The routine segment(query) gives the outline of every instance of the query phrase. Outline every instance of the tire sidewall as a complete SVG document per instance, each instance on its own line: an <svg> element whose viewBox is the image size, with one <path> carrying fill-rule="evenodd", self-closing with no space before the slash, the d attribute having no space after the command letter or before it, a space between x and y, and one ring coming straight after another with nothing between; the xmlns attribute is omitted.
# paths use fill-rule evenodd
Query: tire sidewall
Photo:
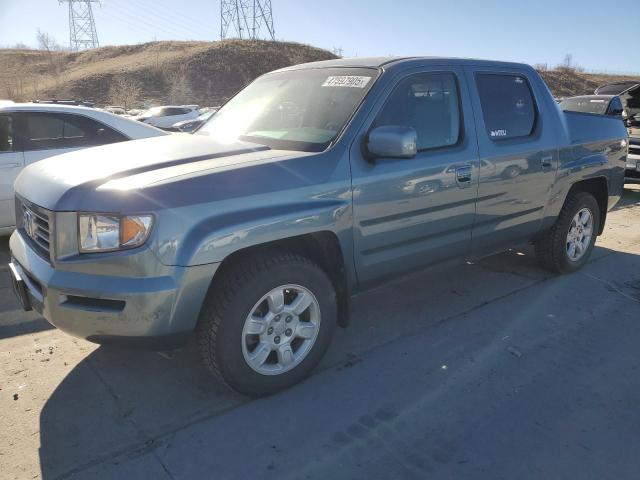
<svg viewBox="0 0 640 480"><path fill-rule="evenodd" d="M582 193L576 196L576 200L572 208L568 209L566 217L564 217L559 239L556 248L561 249L562 254L561 259L563 270L567 272L573 272L579 270L588 262L596 242L598 229L600 224L600 211L598 203L593 196L587 193ZM593 232L591 240L586 252L578 261L571 261L566 250L566 241L569 230L574 217L582 208L586 208L591 211L593 218Z"/></svg>
<svg viewBox="0 0 640 480"><path fill-rule="evenodd" d="M318 268L306 262L289 262L272 266L266 271L262 271L247 282L235 292L218 330L216 352L221 375L234 390L253 396L264 396L286 388L304 379L322 358L331 340L337 317L337 311L335 291L328 277ZM320 308L320 328L316 341L304 360L291 370L279 375L262 375L251 368L245 360L242 349L244 322L257 302L272 289L285 284L295 284L303 286L313 293L317 300Z"/></svg>

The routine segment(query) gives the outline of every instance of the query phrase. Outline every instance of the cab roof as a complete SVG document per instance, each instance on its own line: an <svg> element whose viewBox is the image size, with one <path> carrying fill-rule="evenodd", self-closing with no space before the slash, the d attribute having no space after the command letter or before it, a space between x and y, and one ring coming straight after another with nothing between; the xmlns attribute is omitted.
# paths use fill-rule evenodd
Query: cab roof
<svg viewBox="0 0 640 480"><path fill-rule="evenodd" d="M390 56L385 57L367 57L345 58L301 64L287 67L277 71L287 71L314 68L388 68L392 66L402 66L453 65L496 66L508 68L532 68L525 64L511 62L449 57L421 56L408 57Z"/></svg>

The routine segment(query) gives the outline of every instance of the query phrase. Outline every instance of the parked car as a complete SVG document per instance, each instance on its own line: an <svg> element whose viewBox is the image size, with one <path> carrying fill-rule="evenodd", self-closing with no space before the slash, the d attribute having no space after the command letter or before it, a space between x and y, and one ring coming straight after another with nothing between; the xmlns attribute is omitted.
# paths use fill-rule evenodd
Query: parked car
<svg viewBox="0 0 640 480"><path fill-rule="evenodd" d="M174 124L171 129L177 131L188 133L192 133L200 127L214 115L216 111L214 110L210 110L193 120L187 120Z"/></svg>
<svg viewBox="0 0 640 480"><path fill-rule="evenodd" d="M118 115L126 115L127 113L126 109L124 107L116 106L106 106L102 109L110 113L112 113Z"/></svg>
<svg viewBox="0 0 640 480"><path fill-rule="evenodd" d="M166 135L161 130L102 111L85 107L49 104L0 104L0 235L8 235L15 226L14 194L13 185L15 179L25 166L48 157L79 149L129 140ZM89 160L88 168L95 168Z"/></svg>
<svg viewBox="0 0 640 480"><path fill-rule="evenodd" d="M626 121L627 115L621 100L617 95L582 95L563 99L560 103L561 110L569 111L596 114L612 116Z"/></svg>
<svg viewBox="0 0 640 480"><path fill-rule="evenodd" d="M162 129L169 129L176 123L183 121L196 119L200 114L197 108L193 106L164 106L162 107L155 107L148 110L137 117L135 117L138 121L149 124Z"/></svg>
<svg viewBox="0 0 640 480"><path fill-rule="evenodd" d="M75 99L36 99L31 103L44 104L58 105L75 106L81 106L90 108L94 108L95 106L94 102L85 100Z"/></svg>
<svg viewBox="0 0 640 480"><path fill-rule="evenodd" d="M610 94L617 95L621 99L627 115L626 121L629 135L629 153L626 171L626 183L640 183L640 82L618 82L599 87L596 91L596 94Z"/></svg>
<svg viewBox="0 0 640 480"><path fill-rule="evenodd" d="M598 235L602 234L608 210L621 198L628 137L623 123L614 118L560 111L536 70L523 64L455 59L411 58L335 60L291 67L262 76L238 94L194 135L173 135L73 153L28 167L16 181L17 201L25 213L10 241L12 281L24 308L37 310L56 327L92 342L167 347L197 334L203 363L233 389L252 396L268 395L302 380L316 366L329 344L335 325L348 325L350 296L396 276L446 260L462 261L494 253L521 243L532 242L541 265L554 272L575 272L588 261ZM441 189L414 187L412 181L437 178ZM51 244L41 244L34 233L42 223ZM428 305L428 285L416 289ZM503 174L510 165L519 165L518 175ZM485 171L480 165L481 158L489 161Z"/></svg>

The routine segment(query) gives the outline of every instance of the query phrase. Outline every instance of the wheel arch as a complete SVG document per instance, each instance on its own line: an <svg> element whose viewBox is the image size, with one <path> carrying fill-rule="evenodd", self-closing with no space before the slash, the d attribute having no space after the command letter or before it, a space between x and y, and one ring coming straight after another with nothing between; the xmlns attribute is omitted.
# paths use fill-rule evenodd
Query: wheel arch
<svg viewBox="0 0 640 480"><path fill-rule="evenodd" d="M298 254L307 258L319 266L329 277L336 291L338 310L338 325L345 327L349 324L349 301L351 294L348 267L345 261L347 257L335 232L327 230L315 232L284 238L239 249L231 253L224 258L213 276L212 284L221 278L242 259L250 255L259 254L271 251L276 252L284 251Z"/></svg>
<svg viewBox="0 0 640 480"><path fill-rule="evenodd" d="M598 230L598 236L603 233L606 221L608 201L608 183L606 177L595 177L587 179L581 180L573 184L566 195L564 204L568 197L574 193L581 192L585 192L591 194L596 200L600 209L600 214Z"/></svg>

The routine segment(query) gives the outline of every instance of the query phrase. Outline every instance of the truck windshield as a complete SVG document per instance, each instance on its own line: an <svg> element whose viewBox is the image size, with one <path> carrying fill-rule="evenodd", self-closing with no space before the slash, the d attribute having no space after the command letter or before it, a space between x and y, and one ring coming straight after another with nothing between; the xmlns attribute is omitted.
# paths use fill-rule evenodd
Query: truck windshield
<svg viewBox="0 0 640 480"><path fill-rule="evenodd" d="M208 135L223 143L231 143L241 139L279 149L313 152L323 151L338 135L354 113L378 76L378 70L366 68L323 68L280 72L266 75L256 80L233 98L196 133Z"/></svg>

